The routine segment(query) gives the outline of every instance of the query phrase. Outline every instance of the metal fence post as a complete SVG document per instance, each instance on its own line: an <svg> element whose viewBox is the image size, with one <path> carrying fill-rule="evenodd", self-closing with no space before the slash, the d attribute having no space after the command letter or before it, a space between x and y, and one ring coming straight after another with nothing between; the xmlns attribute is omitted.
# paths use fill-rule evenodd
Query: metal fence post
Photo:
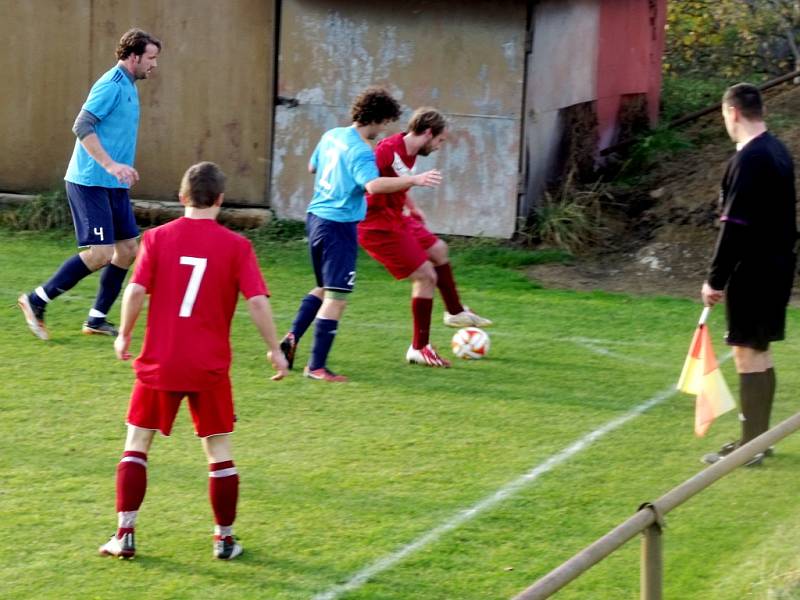
<svg viewBox="0 0 800 600"><path fill-rule="evenodd" d="M641 600L662 600L663 561L662 550L662 529L658 523L654 523L644 530L642 537L641 551L640 596Z"/></svg>
<svg viewBox="0 0 800 600"><path fill-rule="evenodd" d="M642 535L640 565L640 600L662 600L663 568L662 532L665 525L663 516L656 504L647 502L641 505L638 510L649 510L654 516L653 522L643 530Z"/></svg>

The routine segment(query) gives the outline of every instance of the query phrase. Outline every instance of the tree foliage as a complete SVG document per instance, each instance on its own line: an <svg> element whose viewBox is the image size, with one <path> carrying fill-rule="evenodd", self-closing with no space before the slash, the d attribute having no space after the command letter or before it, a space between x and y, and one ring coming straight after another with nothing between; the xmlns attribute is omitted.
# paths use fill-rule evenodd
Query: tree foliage
<svg viewBox="0 0 800 600"><path fill-rule="evenodd" d="M797 48L800 31L800 0L672 0L668 5L665 60L664 65L665 73L721 76L728 79L748 77L754 74L778 75L793 69L800 61Z"/></svg>

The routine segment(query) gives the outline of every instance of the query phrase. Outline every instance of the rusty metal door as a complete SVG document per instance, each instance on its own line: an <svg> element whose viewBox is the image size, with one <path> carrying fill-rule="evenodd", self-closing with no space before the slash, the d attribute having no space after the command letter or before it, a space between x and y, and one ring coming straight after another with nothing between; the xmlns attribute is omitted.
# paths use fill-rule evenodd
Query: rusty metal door
<svg viewBox="0 0 800 600"><path fill-rule="evenodd" d="M275 109L271 204L280 218L303 219L314 181L307 171L308 160L321 134L327 129L350 123L349 106L352 99L362 88L374 83L388 88L403 105L404 113L394 129L399 132L415 107L433 104L446 114L450 123L448 141L438 153L417 159L418 169L440 168L445 178L440 190L413 190L414 199L428 215L429 225L435 232L504 238L513 235L517 214L517 192L525 50L526 2L517 0L482 0L461 4L441 0L405 2L401 5L365 1L282 0L281 5L277 95L282 99Z"/></svg>

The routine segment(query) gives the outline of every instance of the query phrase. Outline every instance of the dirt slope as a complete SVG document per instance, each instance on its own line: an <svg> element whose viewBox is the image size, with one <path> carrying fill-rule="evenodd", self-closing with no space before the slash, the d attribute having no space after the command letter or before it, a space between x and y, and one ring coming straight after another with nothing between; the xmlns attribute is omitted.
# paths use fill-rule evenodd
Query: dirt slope
<svg viewBox="0 0 800 600"><path fill-rule="evenodd" d="M637 190L634 201L646 209L611 225L615 232L604 247L578 257L574 265L537 265L529 270L530 276L549 287L588 290L598 290L670 295L697 298L704 279L717 233L716 213L719 184L728 159L736 149L726 135L720 114L714 113L683 129L695 146L657 165L648 175L646 183ZM770 129L786 143L793 155L800 172L800 87L787 84L766 93L767 122Z"/></svg>

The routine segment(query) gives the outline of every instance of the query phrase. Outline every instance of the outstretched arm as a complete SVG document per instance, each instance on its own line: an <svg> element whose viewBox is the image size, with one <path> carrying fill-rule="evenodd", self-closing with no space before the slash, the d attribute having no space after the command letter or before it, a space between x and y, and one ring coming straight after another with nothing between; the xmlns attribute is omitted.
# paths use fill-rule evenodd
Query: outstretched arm
<svg viewBox="0 0 800 600"><path fill-rule="evenodd" d="M118 359L123 360L129 360L131 356L129 349L133 329L140 313L147 293L145 288L141 285L136 283L129 283L126 287L123 296L121 308L121 322L118 335L114 343L114 348Z"/></svg>
<svg viewBox="0 0 800 600"><path fill-rule="evenodd" d="M395 177L379 177L368 182L365 187L366 191L370 194L386 194L404 191L414 186L431 187L436 187L441 183L442 177L440 172L434 169L417 175L406 175Z"/></svg>
<svg viewBox="0 0 800 600"><path fill-rule="evenodd" d="M268 299L265 295L258 295L248 299L248 308L251 318L259 331L269 350L267 356L276 372L271 380L279 380L288 375L288 364L280 348L273 320L271 306Z"/></svg>

